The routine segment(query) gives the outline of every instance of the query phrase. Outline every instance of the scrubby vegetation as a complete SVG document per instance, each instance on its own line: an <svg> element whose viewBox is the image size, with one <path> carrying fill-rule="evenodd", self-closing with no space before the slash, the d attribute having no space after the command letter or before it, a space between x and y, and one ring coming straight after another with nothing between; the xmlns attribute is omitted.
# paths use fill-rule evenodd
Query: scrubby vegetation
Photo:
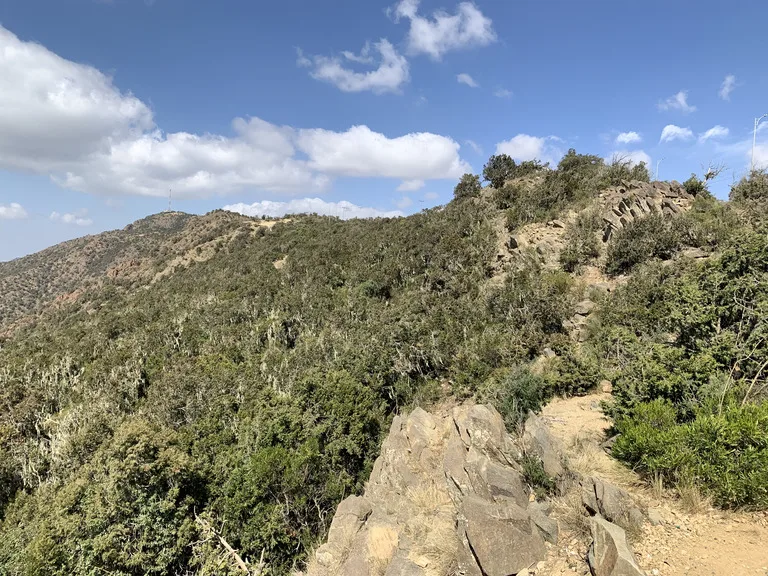
<svg viewBox="0 0 768 576"><path fill-rule="evenodd" d="M478 176L465 175L450 204L405 218L345 221L304 214L266 228L221 212L212 216L221 226L174 250L176 232L166 233L140 264L148 275L111 276L78 287L78 296L48 309L3 338L0 359L0 573L32 575L242 574L224 542L255 565L263 558L265 575L285 574L302 564L308 551L323 537L339 500L362 489L394 414L447 394L494 403L511 429L553 395L584 394L606 376L614 382L616 427L621 433L614 454L647 475L662 475L670 485L694 482L724 506L766 507L768 324L768 243L764 229L701 190L686 216L647 218L610 240L606 271L632 273L627 285L607 297L585 343L575 343L564 328L582 294L573 273L605 252L598 217L591 206L602 187L648 176L644 168L569 151L556 168L491 160L495 190L481 190ZM560 270L545 266L535 253L521 252L499 278L492 278L503 220L511 227L558 217L571 208L582 211L567 232ZM702 247L713 256L704 262L672 258L684 246ZM546 493L547 482L533 460L525 468L528 481ZM179 254L210 255L174 264Z"/></svg>

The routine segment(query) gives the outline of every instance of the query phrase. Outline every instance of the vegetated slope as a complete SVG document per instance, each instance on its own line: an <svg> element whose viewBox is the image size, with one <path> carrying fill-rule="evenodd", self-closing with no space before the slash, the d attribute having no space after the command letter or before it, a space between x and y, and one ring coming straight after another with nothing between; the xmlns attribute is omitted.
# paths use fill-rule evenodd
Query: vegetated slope
<svg viewBox="0 0 768 576"><path fill-rule="evenodd" d="M603 225L584 215L604 188L648 176L621 163L607 166L599 158L570 152L555 170L504 163L501 188L481 190L466 178L452 203L407 218L346 221L304 215L271 227L236 224L208 257L177 259L178 252L149 257L140 276L106 275L71 299L43 310L34 324L19 327L3 344L0 355L0 572L12 574L237 574L243 571L222 540L255 565L263 557L263 574L284 574L301 563L326 530L335 506L344 496L361 491L393 414L405 408L448 395L494 402L512 428L526 409L538 407L550 394L574 394L593 387L604 375L606 354L598 334L576 343L568 326L585 294L585 271L598 267L616 274L636 271L646 259L667 259L670 271L688 267L673 259L684 245L718 251L729 242L731 211L701 192L686 215L640 218L604 242ZM562 266L535 249L509 248L499 268L499 234L514 234L524 225L564 217L564 244L573 253ZM193 242L181 253L197 252Z"/></svg>
<svg viewBox="0 0 768 576"><path fill-rule="evenodd" d="M124 283L142 283L152 271L149 262L156 267L184 254L195 247L230 233L249 219L234 214L220 211L203 217L176 212L161 213L141 220L123 229L65 242L35 254L0 264L0 292L4 295L0 300L0 334L14 322L59 298L75 297L78 292L102 280L105 276L120 277Z"/></svg>

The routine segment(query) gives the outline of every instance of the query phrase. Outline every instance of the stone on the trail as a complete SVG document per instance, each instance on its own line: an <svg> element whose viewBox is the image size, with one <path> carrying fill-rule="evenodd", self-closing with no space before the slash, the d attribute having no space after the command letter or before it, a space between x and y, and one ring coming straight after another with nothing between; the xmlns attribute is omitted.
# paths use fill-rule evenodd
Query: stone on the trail
<svg viewBox="0 0 768 576"><path fill-rule="evenodd" d="M590 547L587 560L593 576L645 576L645 574L636 563L633 551L626 540L626 534L623 529L609 522L603 518L596 517L591 520L591 530L593 542Z"/></svg>
<svg viewBox="0 0 768 576"><path fill-rule="evenodd" d="M575 313L583 316L587 316L593 311L596 306L596 304L590 300L583 300L576 304L575 309L574 308Z"/></svg>
<svg viewBox="0 0 768 576"><path fill-rule="evenodd" d="M546 541L552 544L556 544L558 540L559 532L558 522L555 520L547 516L541 507L540 507L534 502L527 508L531 519L538 530Z"/></svg>
<svg viewBox="0 0 768 576"><path fill-rule="evenodd" d="M651 525L656 526L665 524L665 521L661 512L661 511L655 508L649 508L647 512L647 518Z"/></svg>
<svg viewBox="0 0 768 576"><path fill-rule="evenodd" d="M591 477L581 480L582 494L582 503L591 515L601 515L608 520L626 526L634 526L639 527L644 522L644 516L627 492L596 477Z"/></svg>
<svg viewBox="0 0 768 576"><path fill-rule="evenodd" d="M607 380L602 380L599 384L600 388L603 393L612 393L613 389L613 386L611 381Z"/></svg>

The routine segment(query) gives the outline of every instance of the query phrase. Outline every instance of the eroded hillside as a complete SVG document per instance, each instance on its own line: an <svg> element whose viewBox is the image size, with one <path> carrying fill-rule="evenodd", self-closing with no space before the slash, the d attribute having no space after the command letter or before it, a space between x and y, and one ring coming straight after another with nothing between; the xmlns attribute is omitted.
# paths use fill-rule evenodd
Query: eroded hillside
<svg viewBox="0 0 768 576"><path fill-rule="evenodd" d="M624 437L613 449L620 458L670 482L684 481L711 495L719 505L763 506L763 500L745 501L751 481L759 485L760 449L741 459L710 459L711 469L694 460L643 460L647 451L672 449L690 456L699 429L735 430L733 438L755 440L745 432L763 412L765 347L762 335L767 249L759 222L712 198L698 179L684 184L648 184L647 171L570 151L557 168L507 164L493 187L481 188L478 177L463 178L451 203L404 218L342 221L328 217L300 216L268 226L234 215L215 213L199 219L170 215L168 227L158 231L152 218L128 230L51 249L63 270L69 256L88 246L102 256L72 263L95 280L82 291L71 275L50 275L40 254L13 269L16 278L43 278L36 300L20 308L35 311L35 321L17 323L0 348L0 569L11 574L286 574L301 567L326 534L339 501L363 492L393 417L417 407L478 401L493 406L510 432L551 397L585 394L606 378L614 383L614 415ZM716 480L742 471L753 475L737 484ZM647 418L658 418L655 436L640 428ZM606 234L617 197L619 225ZM55 306L34 307L65 293ZM646 200L660 193L657 211Z"/></svg>

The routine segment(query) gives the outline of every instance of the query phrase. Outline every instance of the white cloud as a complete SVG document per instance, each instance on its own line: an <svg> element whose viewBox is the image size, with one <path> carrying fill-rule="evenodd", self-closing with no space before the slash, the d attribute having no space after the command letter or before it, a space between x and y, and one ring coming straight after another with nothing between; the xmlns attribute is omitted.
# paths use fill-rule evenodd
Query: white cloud
<svg viewBox="0 0 768 576"><path fill-rule="evenodd" d="M697 107L689 104L687 100L688 96L688 91L681 91L676 94L667 98L667 99L658 103L658 108L663 111L672 110L678 110L684 113L691 113L696 111Z"/></svg>
<svg viewBox="0 0 768 576"><path fill-rule="evenodd" d="M315 79L331 83L344 92L357 92L370 91L377 94L389 92L399 92L402 85L409 80L409 65L407 59L399 53L388 40L383 39L373 45L379 56L378 68L363 72L359 72L345 66L339 57L315 56L309 58L300 53L298 65L312 68L310 75ZM366 44L360 55L346 51L342 53L346 60L358 64L373 64L374 60L370 53L371 49L370 44Z"/></svg>
<svg viewBox="0 0 768 576"><path fill-rule="evenodd" d="M435 11L431 19L418 15L419 0L402 0L393 8L396 21L404 18L410 21L410 27L408 35L408 49L411 54L427 54L438 61L447 51L464 49L474 46L484 46L496 41L497 37L490 19L483 15L476 5L470 2L462 2L458 5L456 13L452 15L442 10Z"/></svg>
<svg viewBox="0 0 768 576"><path fill-rule="evenodd" d="M475 88L479 87L479 85L470 75L465 73L457 74L457 79L458 83L464 84L470 87Z"/></svg>
<svg viewBox="0 0 768 576"><path fill-rule="evenodd" d="M631 131L629 132L623 132L619 134L616 138L616 143L623 144L629 144L641 142L642 138L637 132Z"/></svg>
<svg viewBox="0 0 768 576"><path fill-rule="evenodd" d="M513 92L507 89L501 88L500 88L495 91L494 92L494 96L498 97L499 98L509 98L513 96Z"/></svg>
<svg viewBox="0 0 768 576"><path fill-rule="evenodd" d="M481 155L483 154L483 150L481 146L472 140L467 140L466 139L465 144L471 148L476 154Z"/></svg>
<svg viewBox="0 0 768 576"><path fill-rule="evenodd" d="M434 192L428 192L424 194L424 199L427 200L435 200L439 198L438 194Z"/></svg>
<svg viewBox="0 0 768 576"><path fill-rule="evenodd" d="M685 127L685 128L670 124L664 127L661 134L660 142L670 142L676 140L681 140L683 141L693 139L693 133L689 128Z"/></svg>
<svg viewBox="0 0 768 576"><path fill-rule="evenodd" d="M267 216L274 217L280 217L288 214L311 213L333 216L345 219L358 218L393 217L403 216L402 211L383 211L375 208L358 206L347 201L333 202L327 202L319 198L305 198L301 199L294 199L287 202L271 201L262 201L251 204L240 203L224 206L224 210L235 212L245 215L255 217Z"/></svg>
<svg viewBox="0 0 768 576"><path fill-rule="evenodd" d="M413 200L409 197L407 196L403 196L403 197L396 201L395 204L400 210L403 210L409 207L413 204Z"/></svg>
<svg viewBox="0 0 768 576"><path fill-rule="evenodd" d="M24 208L18 203L13 202L7 205L0 204L0 220L11 220L24 219L28 217L28 214Z"/></svg>
<svg viewBox="0 0 768 576"><path fill-rule="evenodd" d="M110 78L94 68L62 59L38 44L24 42L0 26L0 170L25 171L50 175L58 184L79 191L109 195L132 194L164 197L172 187L175 198L202 197L250 189L282 193L317 193L327 188L333 176L389 177L407 181L459 177L467 166L458 155L459 145L450 138L434 134L408 134L394 139L359 125L343 132L277 126L257 117L233 120L231 135L162 132L155 122L150 108L134 96L120 91Z"/></svg>
<svg viewBox="0 0 768 576"><path fill-rule="evenodd" d="M651 158L644 150L634 150L630 151L624 150L617 150L612 152L611 152L605 160L610 163L615 160L624 161L628 161L633 165L637 165L643 161L650 170L651 162Z"/></svg>
<svg viewBox="0 0 768 576"><path fill-rule="evenodd" d="M50 220L66 224L75 225L83 227L91 226L93 224L93 220L87 217L87 210L82 210L76 214L72 213L66 213L62 214L55 211L50 214Z"/></svg>
<svg viewBox="0 0 768 576"><path fill-rule="evenodd" d="M764 143L755 145L754 154L754 163L756 169L768 169L768 143ZM751 156L751 151L747 154Z"/></svg>
<svg viewBox="0 0 768 576"><path fill-rule="evenodd" d="M730 95L736 86L736 77L732 74L727 74L722 83L718 94L720 98L727 101L730 100Z"/></svg>
<svg viewBox="0 0 768 576"><path fill-rule="evenodd" d="M429 133L414 133L391 139L382 134L371 131L367 126L355 126L342 133L317 129L299 131L297 141L298 148L309 156L309 164L314 170L335 175L361 177L385 177L403 180L421 180L459 177L471 168L458 156L459 144L450 138Z"/></svg>
<svg viewBox="0 0 768 576"><path fill-rule="evenodd" d="M532 160L537 159L543 162L548 162L553 165L556 163L563 154L561 150L551 143L562 141L558 138L553 136L545 137L537 137L524 134L518 134L509 140L498 143L496 149L496 154L506 154L518 161Z"/></svg>
<svg viewBox="0 0 768 576"><path fill-rule="evenodd" d="M727 137L729 134L729 129L720 125L716 125L700 135L698 141L702 143L712 138L718 138Z"/></svg>
<svg viewBox="0 0 768 576"><path fill-rule="evenodd" d="M425 186L425 182L422 180L410 180L408 181L404 181L398 186L396 190L402 192L406 192L417 191L421 189Z"/></svg>

